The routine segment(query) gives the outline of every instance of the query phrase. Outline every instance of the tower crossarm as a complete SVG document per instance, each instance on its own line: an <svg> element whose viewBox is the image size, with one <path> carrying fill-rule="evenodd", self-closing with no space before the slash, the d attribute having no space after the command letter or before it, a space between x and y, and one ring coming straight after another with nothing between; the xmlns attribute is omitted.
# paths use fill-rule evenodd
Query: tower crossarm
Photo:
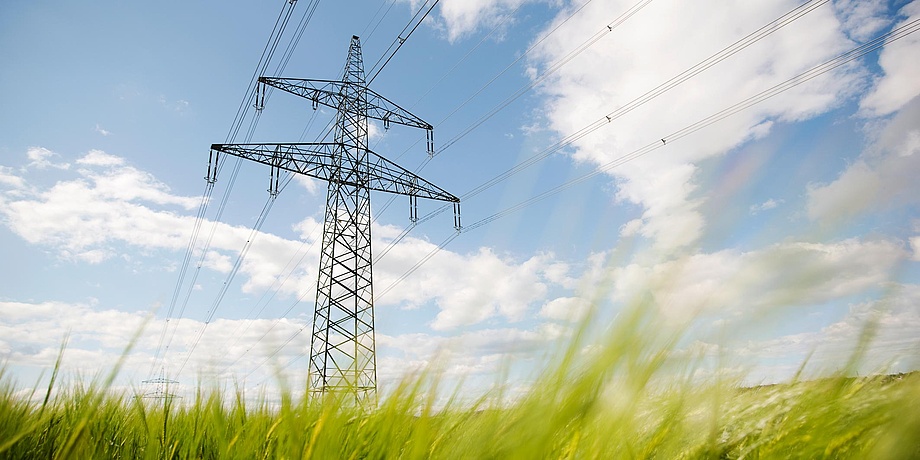
<svg viewBox="0 0 920 460"><path fill-rule="evenodd" d="M367 117L382 121L385 127L392 123L429 130L433 129L432 125L406 110L372 90L355 82L345 82L341 81L271 77L260 77L258 82L297 95L312 101L316 104L323 105L335 109L345 106L356 106L353 104L342 105L346 92L342 90L347 85L359 86L366 94Z"/></svg>
<svg viewBox="0 0 920 460"><path fill-rule="evenodd" d="M296 144L212 144L210 149L214 152L224 153L285 170L328 181L333 176L334 162L334 156L339 146L334 143L298 143ZM216 157L212 158L216 161Z"/></svg>
<svg viewBox="0 0 920 460"><path fill-rule="evenodd" d="M210 150L239 157L287 171L301 174L326 181L366 188L372 190L455 203L459 203L460 199L410 171L371 151L367 151L366 157L358 165L350 155L340 155L342 151L354 150L354 147L335 143L291 143L285 144L264 143L260 144L212 144Z"/></svg>

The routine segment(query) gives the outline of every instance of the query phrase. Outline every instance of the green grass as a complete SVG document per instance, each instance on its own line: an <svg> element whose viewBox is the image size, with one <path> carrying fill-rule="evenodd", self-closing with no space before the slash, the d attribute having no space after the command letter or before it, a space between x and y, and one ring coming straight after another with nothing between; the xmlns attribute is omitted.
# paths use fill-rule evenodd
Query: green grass
<svg viewBox="0 0 920 460"><path fill-rule="evenodd" d="M0 375L0 458L241 458L463 458L754 458L920 458L920 374L852 378L844 371L826 378L750 388L741 387L738 379L716 376L703 380L693 376L700 365L674 351L678 337L660 333L647 314L618 319L603 342L587 348L583 334L577 334L526 392L512 397L496 391L475 402L440 401L437 379L427 376L409 378L373 410L339 402L333 397L318 402L284 393L280 404L248 403L241 393L201 389L196 397L179 400L149 400L109 391L114 374L86 385L56 384L57 366L51 384L34 392L46 398L17 398L9 376Z"/></svg>

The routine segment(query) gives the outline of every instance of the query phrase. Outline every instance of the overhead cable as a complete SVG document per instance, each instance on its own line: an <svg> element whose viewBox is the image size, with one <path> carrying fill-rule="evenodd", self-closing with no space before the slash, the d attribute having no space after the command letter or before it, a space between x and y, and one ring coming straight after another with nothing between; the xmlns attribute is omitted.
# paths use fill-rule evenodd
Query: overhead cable
<svg viewBox="0 0 920 460"><path fill-rule="evenodd" d="M250 80L247 91L242 100L227 136L227 142L233 142L248 112L249 103L256 91L255 80L269 65L293 11L296 0L287 0L283 5L254 72ZM179 325L177 325L164 343L178 298L188 272L188 265L194 252L213 188L213 181L209 180L193 229L175 288L156 354L152 369L156 368L157 360L165 360L165 356ZM240 163L237 158L234 170L218 209L214 224L205 246L201 251L202 255L192 280L189 284L186 296L177 318L183 317L191 293L207 252L237 176ZM301 21L301 30L305 25L319 1L311 0L311 6L307 6L309 15L305 14L306 21ZM246 138L251 137L258 119L258 111L251 123ZM216 166L215 178L219 175L224 164L220 161ZM302 33L302 29L295 38L294 46ZM284 65L289 58L289 52L283 61Z"/></svg>
<svg viewBox="0 0 920 460"><path fill-rule="evenodd" d="M369 72L371 75L366 84L370 85L383 69L386 66L412 34L425 19L440 0L434 0L421 18L416 22L415 20L431 0L427 0L421 5L419 9L410 21L404 28L390 46L372 67Z"/></svg>
<svg viewBox="0 0 920 460"><path fill-rule="evenodd" d="M733 115L849 63L920 30L920 19L916 19L884 34L866 43L757 94L712 114L668 135L664 136L598 167L588 173L565 182L506 209L468 225L463 228L462 233L467 233L583 182L665 146ZM455 238L450 238L431 251L381 293L388 292L441 250ZM588 128L584 135L598 129L606 123Z"/></svg>

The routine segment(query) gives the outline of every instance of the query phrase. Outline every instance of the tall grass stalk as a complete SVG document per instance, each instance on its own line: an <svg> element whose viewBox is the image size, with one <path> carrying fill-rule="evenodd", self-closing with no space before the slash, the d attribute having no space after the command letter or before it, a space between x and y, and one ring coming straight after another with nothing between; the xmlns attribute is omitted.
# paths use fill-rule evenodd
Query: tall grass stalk
<svg viewBox="0 0 920 460"><path fill-rule="evenodd" d="M279 404L272 404L264 394L253 404L238 386L233 392L200 385L195 398L148 400L109 391L119 363L107 378L87 385L64 386L56 381L60 358L42 404L17 396L9 377L0 369L0 457L11 458L451 458L914 458L920 456L920 374L852 378L847 372L871 339L873 326L869 323L852 359L836 374L809 382L797 378L786 384L743 388L740 377L717 372L700 379L700 362L675 351L682 334L662 332L650 306L639 302L621 315L598 343L587 339L586 327L578 331L525 393L512 397L497 389L471 402L460 397L461 388L443 403L437 368L406 379L374 409L348 403L348 395L329 395L321 400L297 396L285 386Z"/></svg>

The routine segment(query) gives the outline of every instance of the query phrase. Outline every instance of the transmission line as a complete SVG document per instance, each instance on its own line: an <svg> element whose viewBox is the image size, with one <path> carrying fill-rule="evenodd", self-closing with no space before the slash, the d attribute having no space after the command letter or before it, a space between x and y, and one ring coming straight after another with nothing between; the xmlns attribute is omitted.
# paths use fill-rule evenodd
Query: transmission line
<svg viewBox="0 0 920 460"><path fill-rule="evenodd" d="M572 144L586 135L594 128L610 122L661 95L785 26L829 1L827 0L812 0L797 7L780 17L700 62L613 112L604 116L594 123L568 136L534 156L520 163L462 195L462 201L475 196ZM483 123L551 74L586 49L649 3L649 0L643 0L636 4L564 57L556 62L534 82L523 87L453 139L438 152L443 152L448 147ZM588 4L585 3L527 50L524 55L528 53ZM419 224L449 208L441 207L429 216L420 219ZM432 158L427 158L417 170L423 169ZM506 71L521 58L518 58L501 73Z"/></svg>
<svg viewBox="0 0 920 460"><path fill-rule="evenodd" d="M813 79L900 39L920 29L920 18L902 26L835 58L740 102L724 109L668 135L663 138L673 142L795 87ZM476 229L594 177L646 154L665 146L660 140L656 140L636 150L602 165L590 172L566 182L517 204L462 228L463 233ZM431 251L419 262L384 290L381 295L389 291L454 239L450 238ZM588 132L592 132L599 128L595 127ZM427 220L428 216L419 221Z"/></svg>
<svg viewBox="0 0 920 460"><path fill-rule="evenodd" d="M366 84L369 86L395 55L410 36L427 17L440 0L434 0L429 8L425 11L423 16L416 22L415 20L428 4L432 0L425 0L425 3L420 6L418 10L410 21L403 29L394 41L367 73L371 75ZM402 34L406 34L404 38Z"/></svg>
<svg viewBox="0 0 920 460"><path fill-rule="evenodd" d="M512 12L504 17L502 21L498 23L486 34L482 37L478 43L474 46L433 84L429 88L429 89L418 98L409 108L410 110L414 107L437 87L444 79L450 75L493 35L497 31L502 27L526 4L522 1ZM585 4L590 3L591 0L588 0Z"/></svg>
<svg viewBox="0 0 920 460"><path fill-rule="evenodd" d="M391 10L396 3L396 0L384 0L378 8L370 21L367 25L362 31L360 36L364 37L365 42L369 41L379 26ZM387 3L390 3L386 10L380 18L375 25L374 22L375 20L380 13L380 12ZM370 27L372 23L374 26L369 34L365 34Z"/></svg>
<svg viewBox="0 0 920 460"><path fill-rule="evenodd" d="M464 227L462 233L469 232L565 190L667 145L660 139L665 139L669 142L676 141L744 110L849 63L920 30L920 18L890 31L866 43L757 94L712 114L670 134L600 166L588 173L572 179L532 197L524 201ZM424 256L422 260L410 269L382 292L388 292L446 246L454 238L450 238ZM601 126L589 127L588 132L596 131ZM428 216L418 221L427 220ZM436 213L444 212L439 209Z"/></svg>
<svg viewBox="0 0 920 460"><path fill-rule="evenodd" d="M920 20L914 20L794 77L715 113L681 129L661 138L673 142L795 87L818 77L920 30ZM666 145L659 138L648 144L600 166L588 173L570 180L463 228L462 233L469 232L590 179ZM374 298L380 298L398 285L457 237L460 233L455 233L433 249L389 286ZM566 141L558 143L543 151L551 153L571 144L613 121L605 117L566 137ZM419 219L419 224L447 210L443 207ZM463 196L472 196L486 189L480 186ZM620 116L624 113L610 112L611 118ZM267 359L246 375L252 375ZM665 86L664 84L645 94L648 95ZM283 346L272 353L271 358L281 351ZM768 25L758 31L770 30L772 26ZM684 73L708 62L704 61ZM678 81L681 74L669 81ZM284 343L289 344L297 334ZM810 2L799 8L815 3ZM788 14L803 10L798 9Z"/></svg>
<svg viewBox="0 0 920 460"><path fill-rule="evenodd" d="M294 50L301 39L316 10L319 0L311 0L304 13L297 28L288 44L281 60L276 67L276 72L282 72L289 62ZM293 5L296 0L288 1L291 6L284 17L279 28L276 20L277 33L273 32L274 41L270 38L271 47L265 60L260 59L260 63L250 83L253 89L244 99L244 103L249 99L250 95L255 96L258 86L252 85L252 81L260 74L264 74L271 62L275 51L283 35L284 31L293 11ZM229 274L208 315L208 319L202 326L196 340L192 343L187 356L182 366L190 359L191 352L196 348L207 327L224 297L227 288L238 270L238 266ZM200 270L217 226L235 180L236 175L234 174L222 201L209 238L202 251L202 259L197 269ZM252 138L261 115L262 106L254 106L257 110L251 121L249 129L245 137L247 141ZM258 220L257 227L253 228L253 238L270 211L275 196L271 196ZM237 263L241 264L246 255L251 244L250 239L241 251ZM194 283L194 279L189 288L189 293L186 297L187 304ZM271 94L264 94L261 100L263 104ZM237 157L235 173L239 167L240 161Z"/></svg>
<svg viewBox="0 0 920 460"><path fill-rule="evenodd" d="M636 98L619 108L599 118L593 123L566 137L532 157L518 164L462 195L460 199L466 199L472 197L501 182L544 159L563 148L569 146L597 127L607 124L656 98L753 44L828 2L828 0L812 0L788 12L779 18L764 26L687 69L651 90Z"/></svg>
<svg viewBox="0 0 920 460"><path fill-rule="evenodd" d="M248 238L236 260L207 313L204 321L188 349L185 359L175 374L179 374L182 371L200 342L208 326L212 321L218 308L238 271L242 265L243 261L251 248L253 243L268 215L274 202L274 196L272 196L263 208L256 223L251 230Z"/></svg>
<svg viewBox="0 0 920 460"><path fill-rule="evenodd" d="M282 270L282 273L287 273L284 278L279 282L277 278L270 287L268 287L260 298L253 306L245 317L249 321L241 332L239 325L230 336L234 338L232 343L227 346L223 347L225 351L221 358L222 361L238 343L239 344L245 334L248 332L256 318L260 316L281 289L289 280L297 269L301 267L306 256L315 245L318 240L314 236L317 230L321 230L323 225L319 224L311 233L311 243L307 247L307 240L303 241L300 247L292 254L290 259ZM302 295L281 317L285 317L300 301L303 297ZM243 354L248 353L250 346ZM274 328L274 323L269 330ZM301 254L298 260L297 254Z"/></svg>
<svg viewBox="0 0 920 460"><path fill-rule="evenodd" d="M275 70L276 74L281 74L288 64L307 27L315 13L320 0L311 0L304 12L297 28L292 38L289 42L281 60ZM312 124L316 114L314 112L304 129L301 138L304 138L306 132ZM293 266L290 272L281 284L283 285L300 263ZM265 298L265 294L255 305L247 316L248 317ZM254 132L255 126L252 126L246 138L247 140L251 139ZM259 315L274 296L274 293L259 310ZM256 119L261 116L261 107L257 107ZM296 252L292 256L285 268L291 263L296 256ZM262 100L263 105L270 94L270 91ZM285 177L285 187L290 180L290 177ZM237 343L240 339L235 330L233 335L237 337ZM224 286L229 285L229 280L225 282ZM270 202L274 200L274 196L269 198ZM249 326L247 326L242 333L246 332ZM301 261L304 259L301 256ZM271 208L266 204L269 209Z"/></svg>
<svg viewBox="0 0 920 460"><path fill-rule="evenodd" d="M256 87L253 83L261 72L262 74L270 63L293 11L296 0L288 0L283 5L251 79L247 91L242 100L227 136L227 140L231 141L236 137L248 111L248 102L255 95ZM195 248L213 188L214 181L209 180L191 235L179 274L172 299L156 351L152 369L156 368L157 360L165 359L165 352L169 348L178 326L174 328L164 346L164 341L184 280L188 273L188 266ZM220 203L212 230L202 252L202 256L188 289L178 317L183 316L191 293L209 247L238 173L240 162L237 158L231 179ZM299 32L294 36L280 67L285 66L294 47L302 35L303 29L312 17L319 0L311 0L300 26ZM259 111L252 120L246 137L251 138L260 113ZM215 163L216 170L213 176L216 180L224 163Z"/></svg>
<svg viewBox="0 0 920 460"><path fill-rule="evenodd" d="M438 153L445 151L458 141L480 126L496 114L554 73L564 65L589 48L649 4L653 0L641 0L630 8L565 56L556 62L536 79L518 90L457 135L446 142ZM440 124L450 118L515 65L579 11L587 5L586 3L539 40L520 56L457 107L437 124Z"/></svg>
<svg viewBox="0 0 920 460"><path fill-rule="evenodd" d="M653 0L642 0L624 13L618 17L605 29L607 34L608 33L621 24L640 10L646 5ZM572 11L568 17L549 32L542 37L538 42L531 46L531 48L527 50L527 54L528 53L544 40L557 30L566 22L572 17L584 8L592 0L588 0L578 8ZM434 7L436 5L437 1L429 7L422 19L417 22L415 20L428 3L428 0L418 10L413 18L407 26L403 29L403 33L411 27L411 29L409 33L410 35L427 16ZM405 40L402 37L402 32L397 38L397 39L394 43L398 42L398 46L391 53L384 62L384 57L390 52L394 45L391 46L377 62L378 64L382 61L385 63L379 69L378 67L375 74L374 72L374 77L379 74L380 70L386 65ZM381 254L381 257L386 254L400 241L410 232L414 225L404 230L401 234L388 245ZM487 86L493 83L498 77L516 64L523 56L517 59L498 75L489 82L481 89L467 100L464 105L468 102L480 92ZM423 163L420 167L415 170L418 171L424 168L432 158L430 155ZM599 37L591 43L576 52L579 53L588 47L599 39ZM449 239L451 240L443 242L441 247L449 243L453 238ZM268 331L263 335L263 339L267 335ZM375 262L381 258L379 257L375 258ZM275 350L277 351L271 355L274 356L279 350ZM438 214L443 211L436 211L437 215ZM272 327L268 330L274 329L274 323ZM288 343L295 337L292 337L287 343ZM280 318L275 322L280 321ZM460 109L458 108L454 113ZM431 217L429 217L424 220L426 220ZM450 116L448 114L448 119ZM389 204L387 202L387 207ZM288 312L291 310L289 308Z"/></svg>
<svg viewBox="0 0 920 460"><path fill-rule="evenodd" d="M383 61L385 66L395 54L408 36L403 39L402 34L411 27L409 35L417 28L434 7L437 3L437 1L429 7L422 18L416 22L416 19L428 3L427 0L418 10L413 17L394 42L388 49L381 58L378 59L377 64ZM429 93L432 89L452 72L476 49L503 24L511 17L509 15L501 24L497 24L491 31L459 61L445 74L421 97L416 102L413 106L415 105ZM375 257L374 264L384 256L397 244L408 235L415 226L414 223L405 229L395 238L391 242L384 250ZM552 30L546 34L535 44L531 46L531 49L535 48L536 46L554 32L591 2L593 0L587 0L587 1L571 12L567 18L565 19ZM269 329L256 343L260 342L275 326L279 322L281 318L278 318ZM384 205L381 212L385 211L394 201L396 197L391 197ZM325 134L321 137L324 138L331 133L331 121L324 130ZM429 157L414 171L417 173L432 159ZM282 318L287 316L293 308L302 298L293 304L282 316ZM377 69L373 77L375 78L383 68L383 67ZM520 9L524 4L520 4L512 13L512 15ZM374 16L375 19L384 5L380 6ZM392 2L383 16L385 16L393 6ZM376 30L383 18L378 22L373 29ZM384 57L387 56L387 52L391 54L384 61ZM288 343L295 337L291 337L286 343ZM513 63L507 68L509 68L515 64ZM397 158L402 157L401 153ZM395 45L396 49L392 50ZM519 61L520 57L515 62ZM376 221L377 217L373 219ZM491 83L490 81L486 86ZM247 352L251 349L250 347ZM372 18L371 22L373 22Z"/></svg>
<svg viewBox="0 0 920 460"><path fill-rule="evenodd" d="M203 222L203 217L206 211L208 202L213 189L213 184L208 183L205 188L198 209L194 225L186 247L186 251L181 264L178 279L182 281L185 277L193 253L193 249ZM181 282L174 290L168 309L165 320L151 364L150 370L148 374L153 375L160 360L169 326L181 289Z"/></svg>

